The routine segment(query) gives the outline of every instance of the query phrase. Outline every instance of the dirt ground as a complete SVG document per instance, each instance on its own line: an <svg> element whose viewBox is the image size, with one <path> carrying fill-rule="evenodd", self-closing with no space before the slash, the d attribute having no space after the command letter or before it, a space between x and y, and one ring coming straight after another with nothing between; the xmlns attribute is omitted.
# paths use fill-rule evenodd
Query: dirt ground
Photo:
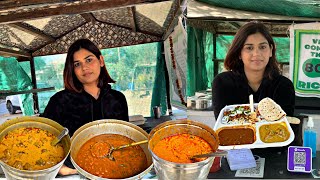
<svg viewBox="0 0 320 180"><path fill-rule="evenodd" d="M149 93L146 91L128 91L130 90L123 92L126 97L128 105L129 113L129 115L142 115L146 117L149 117L150 115L150 107L152 95L152 93L150 90Z"/></svg>

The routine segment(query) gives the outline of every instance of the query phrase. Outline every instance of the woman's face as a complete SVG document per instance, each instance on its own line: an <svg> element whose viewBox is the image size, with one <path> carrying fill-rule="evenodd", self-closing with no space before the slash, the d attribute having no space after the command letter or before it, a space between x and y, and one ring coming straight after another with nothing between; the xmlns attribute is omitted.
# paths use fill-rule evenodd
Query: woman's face
<svg viewBox="0 0 320 180"><path fill-rule="evenodd" d="M252 72L253 71L264 71L269 61L269 59L272 55L272 47L270 47L268 42L266 38L260 33L256 33L248 36L241 51L240 57L243 62L244 66L244 70L248 72L248 71Z"/></svg>
<svg viewBox="0 0 320 180"><path fill-rule="evenodd" d="M91 84L97 85L101 69L104 65L104 61L102 56L101 55L99 60L94 54L89 51L85 49L81 48L81 49L75 52L73 56L73 61L74 71L76 76L80 82L84 85L93 85Z"/></svg>

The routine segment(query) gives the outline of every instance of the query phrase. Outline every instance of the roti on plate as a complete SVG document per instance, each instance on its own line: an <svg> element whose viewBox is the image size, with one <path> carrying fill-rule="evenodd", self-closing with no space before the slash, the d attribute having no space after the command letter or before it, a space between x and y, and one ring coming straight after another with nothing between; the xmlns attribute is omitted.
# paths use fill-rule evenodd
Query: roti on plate
<svg viewBox="0 0 320 180"><path fill-rule="evenodd" d="M268 121L275 121L280 119L284 116L286 115L286 114L278 104L274 102L271 98L263 98L258 104L258 110L261 116Z"/></svg>

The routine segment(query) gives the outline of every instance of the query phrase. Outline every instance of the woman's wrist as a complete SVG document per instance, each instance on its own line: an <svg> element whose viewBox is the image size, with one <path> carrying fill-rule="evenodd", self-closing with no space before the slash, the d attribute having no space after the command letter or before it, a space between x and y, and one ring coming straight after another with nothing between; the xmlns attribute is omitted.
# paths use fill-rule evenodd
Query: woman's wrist
<svg viewBox="0 0 320 180"><path fill-rule="evenodd" d="M60 173L58 174L64 176L69 175L78 174L76 169L69 168L69 167L63 164L58 173Z"/></svg>

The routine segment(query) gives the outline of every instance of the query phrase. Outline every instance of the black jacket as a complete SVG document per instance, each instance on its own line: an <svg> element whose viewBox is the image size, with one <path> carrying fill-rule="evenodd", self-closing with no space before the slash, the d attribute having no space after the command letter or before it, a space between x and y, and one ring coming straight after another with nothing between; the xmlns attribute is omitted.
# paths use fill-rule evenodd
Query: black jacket
<svg viewBox="0 0 320 180"><path fill-rule="evenodd" d="M125 96L121 92L111 89L111 85L107 85L107 86L101 89L98 99L93 98L91 95L84 91L81 93L71 92L67 90L63 90L57 93L51 97L49 102L42 116L53 120L57 122L63 126L69 129L69 135L72 136L75 131L80 127L85 124L95 120L104 119L115 119L127 121L129 120L128 115L128 109L127 102Z"/></svg>
<svg viewBox="0 0 320 180"><path fill-rule="evenodd" d="M291 81L287 78L281 75L274 74L272 80L264 78L257 92L254 92L248 84L247 78L243 72L240 76L231 71L221 73L215 77L212 87L213 99L213 108L216 120L218 116L222 108L223 108L227 105L240 104L249 104L249 95L253 93L254 101L257 104L262 98L268 97L272 99L281 106L288 116L293 116L295 103L295 93L293 85Z"/></svg>

